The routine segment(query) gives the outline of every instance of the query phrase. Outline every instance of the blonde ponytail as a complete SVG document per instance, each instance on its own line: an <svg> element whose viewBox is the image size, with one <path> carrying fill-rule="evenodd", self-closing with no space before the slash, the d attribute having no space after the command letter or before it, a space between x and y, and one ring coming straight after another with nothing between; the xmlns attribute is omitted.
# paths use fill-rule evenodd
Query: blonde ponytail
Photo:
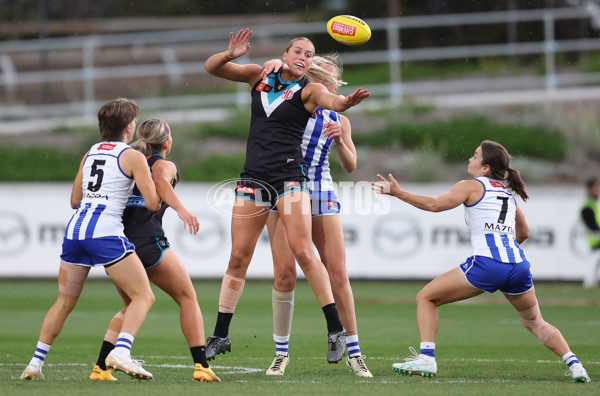
<svg viewBox="0 0 600 396"><path fill-rule="evenodd" d="M311 65L306 74L310 81L323 84L324 85L330 84L338 88L343 85L348 84L340 79L342 70L338 63L337 56L333 56L324 56L326 57L315 56ZM330 66L336 69L335 75L323 67L325 66Z"/></svg>
<svg viewBox="0 0 600 396"><path fill-rule="evenodd" d="M145 121L140 125L137 132L138 140L130 146L141 152L146 156L161 152L163 143L168 140L170 133L170 129L167 123L163 120L157 118L153 118Z"/></svg>

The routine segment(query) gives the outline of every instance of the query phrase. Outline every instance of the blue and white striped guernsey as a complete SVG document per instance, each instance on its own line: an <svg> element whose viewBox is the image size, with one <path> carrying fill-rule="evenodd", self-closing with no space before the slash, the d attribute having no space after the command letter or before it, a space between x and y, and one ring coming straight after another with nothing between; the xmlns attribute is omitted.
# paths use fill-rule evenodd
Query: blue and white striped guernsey
<svg viewBox="0 0 600 396"><path fill-rule="evenodd" d="M72 240L80 240L110 236L124 236L122 218L123 212L128 198L134 186L134 179L123 173L119 165L119 156L130 147L122 141L96 143L92 146L86 158L82 169L83 175L82 191L83 195L80 205L68 224L65 237Z"/></svg>
<svg viewBox="0 0 600 396"><path fill-rule="evenodd" d="M310 118L306 126L302 143L302 150L307 168L307 175L309 179L309 187L311 191L330 191L334 190L334 186L332 178L330 174L329 157L331 147L334 143L334 139L327 139L322 133L323 125L331 121L340 123L339 115L335 112L317 107L314 117Z"/></svg>
<svg viewBox="0 0 600 396"><path fill-rule="evenodd" d="M479 177L475 179L484 186L484 194L478 202L470 206L465 205L465 220L470 230L473 249L472 256L490 257L497 261L507 263L517 263L527 260L525 253L515 239L516 215L517 204L514 196L501 182L485 177Z"/></svg>

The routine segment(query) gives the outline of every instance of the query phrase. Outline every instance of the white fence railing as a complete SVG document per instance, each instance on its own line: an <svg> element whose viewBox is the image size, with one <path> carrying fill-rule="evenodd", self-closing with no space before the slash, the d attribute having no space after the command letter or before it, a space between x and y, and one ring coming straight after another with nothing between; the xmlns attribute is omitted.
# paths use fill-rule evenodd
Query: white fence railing
<svg viewBox="0 0 600 396"><path fill-rule="evenodd" d="M562 20L590 19L591 15L586 7L534 10L520 10L484 13L451 14L373 19L366 20L373 31L386 31L387 50L342 53L345 65L389 63L389 84L367 86L373 94L398 103L406 95L440 94L452 92L475 92L486 93L507 90L537 89L552 93L559 89L595 85L600 84L600 73L557 73L555 54L561 52L580 52L600 50L599 38L568 40L555 39L555 22ZM35 117L63 117L73 115L85 116L90 120L101 103L95 91L95 83L100 80L133 79L152 77L166 77L171 81L181 81L186 76L205 74L202 61L178 61L174 54L175 48L190 46L222 47L225 43L228 33L240 27L233 27L75 37L8 41L0 42L0 88L7 97L24 84L60 84L72 82L81 82L83 101L32 106L10 105L0 107L0 121L17 121ZM423 82L406 82L402 80L400 70L403 62L465 58L516 56L526 54L543 54L545 59L545 75L505 77L474 80L439 80ZM544 26L544 41L492 44L408 49L401 47L401 31L407 29L462 25L513 24L534 21L542 22ZM220 95L189 95L171 98L165 101L147 100L145 110L163 110L167 108L189 109L208 108L235 104L244 106L249 99L245 87L240 87L240 92ZM10 59L19 53L30 52L46 53L65 50L81 52L81 67L64 69L20 71ZM161 63L100 66L94 64L94 54L119 48L128 48L132 51L150 46L160 48ZM252 26L255 42L288 39L295 36L323 33L325 22L293 23ZM265 59L244 57L241 61L262 63ZM280 56L280 50L270 56ZM347 87L343 92L348 92L353 87Z"/></svg>

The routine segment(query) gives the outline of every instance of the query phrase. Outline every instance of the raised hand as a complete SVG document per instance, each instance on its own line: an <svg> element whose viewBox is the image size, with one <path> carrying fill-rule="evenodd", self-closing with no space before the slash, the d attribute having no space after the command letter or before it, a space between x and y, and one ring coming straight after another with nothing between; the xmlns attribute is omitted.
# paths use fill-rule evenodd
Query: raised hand
<svg viewBox="0 0 600 396"><path fill-rule="evenodd" d="M354 91L354 92L346 97L346 102L350 107L358 104L371 95L366 89L358 88Z"/></svg>
<svg viewBox="0 0 600 396"><path fill-rule="evenodd" d="M371 182L372 190L380 194L385 194L393 196L397 196L402 191L394 177L390 174L392 173L388 174L389 182L386 178L379 174L376 175L381 180L377 182Z"/></svg>
<svg viewBox="0 0 600 396"><path fill-rule="evenodd" d="M250 48L250 44L248 41L252 35L254 33L248 29L241 29L234 38L232 31L229 35L230 37L229 49L228 47L227 55L230 60L240 57L244 55L248 52Z"/></svg>

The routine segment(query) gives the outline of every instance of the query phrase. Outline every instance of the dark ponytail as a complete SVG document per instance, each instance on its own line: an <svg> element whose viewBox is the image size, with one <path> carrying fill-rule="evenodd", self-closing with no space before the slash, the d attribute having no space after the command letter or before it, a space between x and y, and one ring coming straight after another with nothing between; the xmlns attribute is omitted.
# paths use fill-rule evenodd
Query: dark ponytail
<svg viewBox="0 0 600 396"><path fill-rule="evenodd" d="M519 171L515 169L509 167L507 170L507 176L506 181L507 179L509 189L510 189L519 195L525 202L529 197L525 190L525 186L524 182L521 177Z"/></svg>
<svg viewBox="0 0 600 396"><path fill-rule="evenodd" d="M501 181L506 181L509 189L513 191L521 197L525 201L529 198L525 188L525 184L520 175L518 170L510 168L509 164L511 157L507 150L500 144L489 140L485 140L481 143L482 155L482 165L488 165L490 168L490 174L488 176L493 179Z"/></svg>

